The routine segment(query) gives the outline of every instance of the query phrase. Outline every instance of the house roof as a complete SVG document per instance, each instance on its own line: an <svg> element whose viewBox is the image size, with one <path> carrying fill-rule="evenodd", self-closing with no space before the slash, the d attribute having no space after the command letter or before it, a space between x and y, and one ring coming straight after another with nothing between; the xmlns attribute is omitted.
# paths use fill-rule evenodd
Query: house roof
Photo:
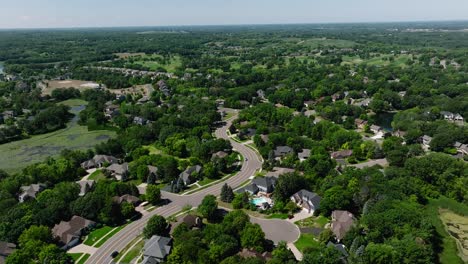
<svg viewBox="0 0 468 264"><path fill-rule="evenodd" d="M201 221L200 217L193 215L189 215L191 214L187 215L181 220L190 228L197 226L201 223Z"/></svg>
<svg viewBox="0 0 468 264"><path fill-rule="evenodd" d="M311 154L311 150L309 149L303 149L302 151L298 153L298 158L301 159L305 159L309 158Z"/></svg>
<svg viewBox="0 0 468 264"><path fill-rule="evenodd" d="M332 231L335 235L338 240L339 240L343 239L347 232L350 230L354 223L354 218L353 214L347 211L340 210L336 210L332 212L332 220L331 229Z"/></svg>
<svg viewBox="0 0 468 264"><path fill-rule="evenodd" d="M433 138L427 135L425 135L422 137L423 141L431 141L432 139Z"/></svg>
<svg viewBox="0 0 468 264"><path fill-rule="evenodd" d="M353 152L352 150L340 150L342 151L338 151L331 153L331 157L335 159L346 158L351 156Z"/></svg>
<svg viewBox="0 0 468 264"><path fill-rule="evenodd" d="M375 125L371 125L370 129L373 130L377 130L378 131L382 129L380 126Z"/></svg>
<svg viewBox="0 0 468 264"><path fill-rule="evenodd" d="M120 204L124 202L135 204L139 203L140 201L141 200L137 197L132 195L126 194L119 197L120 196L114 196L112 199L114 202Z"/></svg>
<svg viewBox="0 0 468 264"><path fill-rule="evenodd" d="M113 164L118 162L118 159L112 156L104 155L95 155L93 158L82 163L81 164L82 167L92 167L98 165L96 164L108 163Z"/></svg>
<svg viewBox="0 0 468 264"><path fill-rule="evenodd" d="M293 196L296 200L298 199L303 201L304 202L308 202L305 204L310 204L314 205L315 208L318 208L320 204L321 198L319 195L313 192L307 191L309 190L302 189L293 195Z"/></svg>
<svg viewBox="0 0 468 264"><path fill-rule="evenodd" d="M67 222L63 221L53 227L52 232L54 236L55 237L59 238L59 240L65 244L67 244L76 237L81 235L81 230L85 228L95 224L95 222L86 219L79 216L73 216L70 221Z"/></svg>
<svg viewBox="0 0 468 264"><path fill-rule="evenodd" d="M277 146L275 150L274 151L274 155L277 157L283 156L293 152L293 149L291 147L287 146Z"/></svg>
<svg viewBox="0 0 468 264"><path fill-rule="evenodd" d="M128 172L129 168L128 163L119 164L115 164L115 163L111 165L106 169L114 173L119 174L124 174Z"/></svg>
<svg viewBox="0 0 468 264"><path fill-rule="evenodd" d="M252 180L252 183L256 185L258 187L263 187L267 189L269 189L274 186L277 180L275 177L257 177Z"/></svg>
<svg viewBox="0 0 468 264"><path fill-rule="evenodd" d="M37 194L45 189L45 185L40 183L38 184L32 184L28 186L23 186L21 187L22 193L19 195L24 197L26 196L30 197L35 198Z"/></svg>
<svg viewBox="0 0 468 264"><path fill-rule="evenodd" d="M144 250L143 256L148 257L153 257L159 259L165 259L166 256L170 253L171 247L171 238L158 236L152 236L150 239L145 241Z"/></svg>
<svg viewBox="0 0 468 264"><path fill-rule="evenodd" d="M0 241L0 256L5 256L5 257L11 254L16 250L16 246L15 244L6 242Z"/></svg>
<svg viewBox="0 0 468 264"><path fill-rule="evenodd" d="M80 185L80 195L82 195L86 194L87 191L94 186L95 182L94 180L83 180L75 182Z"/></svg>
<svg viewBox="0 0 468 264"><path fill-rule="evenodd" d="M291 173L295 172L295 170L290 168L276 167L274 167L272 171L268 172L267 173L265 176L270 177L275 177L277 178L282 175L287 173Z"/></svg>
<svg viewBox="0 0 468 264"><path fill-rule="evenodd" d="M224 158L229 155L229 154L223 151L219 151L215 153L211 156L213 157Z"/></svg>

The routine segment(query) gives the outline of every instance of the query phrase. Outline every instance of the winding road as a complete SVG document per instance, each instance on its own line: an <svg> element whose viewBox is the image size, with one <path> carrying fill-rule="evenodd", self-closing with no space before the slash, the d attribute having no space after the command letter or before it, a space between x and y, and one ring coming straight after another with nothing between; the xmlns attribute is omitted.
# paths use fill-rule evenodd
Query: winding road
<svg viewBox="0 0 468 264"><path fill-rule="evenodd" d="M262 166L262 161L258 154L252 149L229 138L227 132L232 122L238 115L237 111L229 110L235 114L227 120L225 125L218 128L215 132L216 137L226 139L230 141L234 149L244 157L244 161L240 170L236 175L216 184L189 195L180 195L162 191L162 198L170 201L167 204L156 209L145 215L140 219L129 224L123 229L108 240L85 262L88 264L112 263L111 253L115 251L121 251L133 240L141 234L145 225L149 218L155 215L160 215L166 217L173 215L181 211L185 205L190 205L193 207L197 207L205 196L210 194L219 196L222 185L226 183L234 188L237 187L246 181L258 171ZM275 242L282 240L290 242L295 241L299 236L299 231L295 225L286 221L274 220L268 220L255 218L251 221L261 225L266 234L266 238L273 240Z"/></svg>

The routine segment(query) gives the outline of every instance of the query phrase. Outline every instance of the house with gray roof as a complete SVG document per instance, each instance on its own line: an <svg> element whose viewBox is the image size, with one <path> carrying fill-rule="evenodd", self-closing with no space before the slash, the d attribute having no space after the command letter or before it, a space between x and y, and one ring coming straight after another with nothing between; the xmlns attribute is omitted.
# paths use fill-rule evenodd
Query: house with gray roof
<svg viewBox="0 0 468 264"><path fill-rule="evenodd" d="M111 176L120 181L125 181L129 173L129 167L128 163L125 163L121 164L113 164L105 169L111 173Z"/></svg>
<svg viewBox="0 0 468 264"><path fill-rule="evenodd" d="M95 155L93 158L82 163L81 162L81 167L87 170L87 169L96 168L100 168L104 166L106 164L113 164L118 163L118 159L112 156L104 155Z"/></svg>
<svg viewBox="0 0 468 264"><path fill-rule="evenodd" d="M85 230L94 226L96 223L92 221L79 216L74 215L70 221L62 221L58 224L53 227L52 232L53 236L63 245L61 249L67 249L77 245L80 241L81 236L84 235Z"/></svg>
<svg viewBox="0 0 468 264"><path fill-rule="evenodd" d="M321 197L317 195L317 194L304 189L302 189L296 193L291 196L290 199L294 202L300 207L304 210L310 213L312 213L317 209L321 206L320 205Z"/></svg>
<svg viewBox="0 0 468 264"><path fill-rule="evenodd" d="M298 157L300 161L301 162L302 162L306 160L310 157L311 153L311 150L309 149L302 149L302 151L298 153Z"/></svg>
<svg viewBox="0 0 468 264"><path fill-rule="evenodd" d="M136 206L142 201L137 197L132 195L126 194L119 197L120 196L114 196L112 199L113 202L120 205L121 204L124 202L130 203L131 204L135 206Z"/></svg>
<svg viewBox="0 0 468 264"><path fill-rule="evenodd" d="M88 192L94 187L95 181L93 180L81 180L83 181L79 181L75 182L80 186L80 191L79 196L83 196Z"/></svg>
<svg viewBox="0 0 468 264"><path fill-rule="evenodd" d="M257 177L252 180L252 184L256 185L260 192L268 193L272 193L274 189L277 179L278 178L272 177Z"/></svg>
<svg viewBox="0 0 468 264"><path fill-rule="evenodd" d="M279 159L291 153L293 153L294 150L291 147L287 146L277 146L275 150L274 149L274 154L275 158Z"/></svg>
<svg viewBox="0 0 468 264"><path fill-rule="evenodd" d="M272 171L267 172L266 177L273 177L277 178L284 174L291 173L295 172L295 170L290 168L276 167L275 166L272 170Z"/></svg>
<svg viewBox="0 0 468 264"><path fill-rule="evenodd" d="M145 125L149 122L148 121L146 118L138 116L135 116L133 119L133 123L137 125Z"/></svg>
<svg viewBox="0 0 468 264"><path fill-rule="evenodd" d="M351 229L354 224L355 219L352 213L348 212L349 211L338 210L334 210L331 215L332 220L331 225L331 229L333 233L334 233L337 240L337 241L341 241L349 230Z"/></svg>
<svg viewBox="0 0 468 264"><path fill-rule="evenodd" d="M143 250L143 256L144 258L142 263L145 264L161 263L165 261L166 257L169 255L172 248L172 239L167 237L157 236L152 236L150 239L146 240Z"/></svg>
<svg viewBox="0 0 468 264"><path fill-rule="evenodd" d="M428 136L429 135L424 135L422 138L422 142L423 146L427 147L428 149L430 146L430 144L432 140L432 137Z"/></svg>
<svg viewBox="0 0 468 264"><path fill-rule="evenodd" d="M370 128L371 131L375 134L376 134L382 131L382 128L379 126L375 125L371 125Z"/></svg>
<svg viewBox="0 0 468 264"><path fill-rule="evenodd" d="M23 186L20 188L21 192L19 196L18 197L19 202L21 203L26 201L29 199L35 199L38 194L44 190L45 190L46 186L44 184L38 183L40 184L32 184L28 186Z"/></svg>
<svg viewBox="0 0 468 264"><path fill-rule="evenodd" d="M331 154L331 158L336 159L342 159L349 158L353 153L353 151L351 150L343 150L339 151L333 152Z"/></svg>
<svg viewBox="0 0 468 264"><path fill-rule="evenodd" d="M6 263L6 258L10 255L16 250L16 246L15 244L2 241L0 241L0 264L2 264Z"/></svg>
<svg viewBox="0 0 468 264"><path fill-rule="evenodd" d="M194 174L198 174L201 172L202 168L200 165L197 165L189 167L179 175L179 179L180 179L183 181L184 185L188 185L194 182Z"/></svg>
<svg viewBox="0 0 468 264"><path fill-rule="evenodd" d="M468 155L468 144L463 144L460 142L455 142L454 146L457 150L457 152L463 155Z"/></svg>

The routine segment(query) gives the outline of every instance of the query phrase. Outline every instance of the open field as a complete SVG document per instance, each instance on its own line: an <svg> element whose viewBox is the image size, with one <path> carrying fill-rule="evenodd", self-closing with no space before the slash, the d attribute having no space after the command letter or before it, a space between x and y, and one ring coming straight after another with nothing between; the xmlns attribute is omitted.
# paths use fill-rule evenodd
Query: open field
<svg viewBox="0 0 468 264"><path fill-rule="evenodd" d="M140 56L144 56L146 54L144 53L114 53L114 55L115 55L120 59L126 59L130 57Z"/></svg>
<svg viewBox="0 0 468 264"><path fill-rule="evenodd" d="M165 62L163 62L164 58L160 55L154 54L152 55L147 55L141 56L134 58L133 59L132 57L133 63L141 65L147 67L152 71L155 71L161 68L165 69L168 72L175 72L178 67L182 66L182 62L180 56L172 56L169 61Z"/></svg>
<svg viewBox="0 0 468 264"><path fill-rule="evenodd" d="M457 245L456 239L449 233L446 224L443 224L446 220L448 224L450 219L457 219L451 223L453 223L461 221L466 223L468 214L468 207L453 200L443 197L436 200L430 200L426 208L428 218L434 226L440 238L440 243L441 251L439 254L439 261L443 264L463 264L461 257L460 245ZM453 234L454 236L463 229L457 228ZM441 212L445 212L449 212L449 215L442 216ZM467 242L466 233L464 234L465 240L465 248ZM464 224L465 232L467 232L467 226ZM460 223L456 224L461 227ZM454 214L457 217L453 217Z"/></svg>
<svg viewBox="0 0 468 264"><path fill-rule="evenodd" d="M131 94L132 95L141 94L144 96L151 96L151 95L154 90L154 88L152 84L147 84L143 85L136 85L132 87L120 89L108 89L108 91L114 94L119 95L127 95Z"/></svg>
<svg viewBox="0 0 468 264"><path fill-rule="evenodd" d="M393 56L391 55L381 55L368 59L363 59L358 56L343 56L342 58L343 60L342 65L348 65L365 64L373 66L389 66L400 67L404 68L407 67L406 63L412 59L412 55L406 54L402 54L400 55L396 55L395 54L393 62L388 59Z"/></svg>
<svg viewBox="0 0 468 264"><path fill-rule="evenodd" d="M468 262L468 217L456 214L449 210L445 209L439 209L440 218L444 224L446 229L451 236L455 239L457 244L459 255L464 262Z"/></svg>
<svg viewBox="0 0 468 264"><path fill-rule="evenodd" d="M88 131L87 127L78 125L78 119L76 115L66 128L49 133L40 135L36 135L24 140L16 141L0 145L0 168L11 173L17 172L29 165L43 161L50 156L58 156L63 149L84 150L92 148L96 144L106 140L116 135L115 131L102 130ZM73 114L77 114L78 112L86 102L74 99L61 102L64 104L71 106Z"/></svg>
<svg viewBox="0 0 468 264"><path fill-rule="evenodd" d="M52 91L56 89L65 88L75 88L81 90L94 89L99 87L99 84L96 83L91 81L75 80L48 80L38 85L42 87L42 94L45 95L51 95Z"/></svg>

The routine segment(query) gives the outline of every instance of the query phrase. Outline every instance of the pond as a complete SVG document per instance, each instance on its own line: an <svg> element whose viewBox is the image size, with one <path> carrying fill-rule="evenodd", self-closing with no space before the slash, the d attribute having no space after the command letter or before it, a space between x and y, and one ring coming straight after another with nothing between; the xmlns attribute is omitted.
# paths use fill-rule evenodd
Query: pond
<svg viewBox="0 0 468 264"><path fill-rule="evenodd" d="M391 124L396 113L393 113L386 112L382 113L376 114L375 118L374 116L375 124L381 127L386 131L392 132L393 130L392 126Z"/></svg>

